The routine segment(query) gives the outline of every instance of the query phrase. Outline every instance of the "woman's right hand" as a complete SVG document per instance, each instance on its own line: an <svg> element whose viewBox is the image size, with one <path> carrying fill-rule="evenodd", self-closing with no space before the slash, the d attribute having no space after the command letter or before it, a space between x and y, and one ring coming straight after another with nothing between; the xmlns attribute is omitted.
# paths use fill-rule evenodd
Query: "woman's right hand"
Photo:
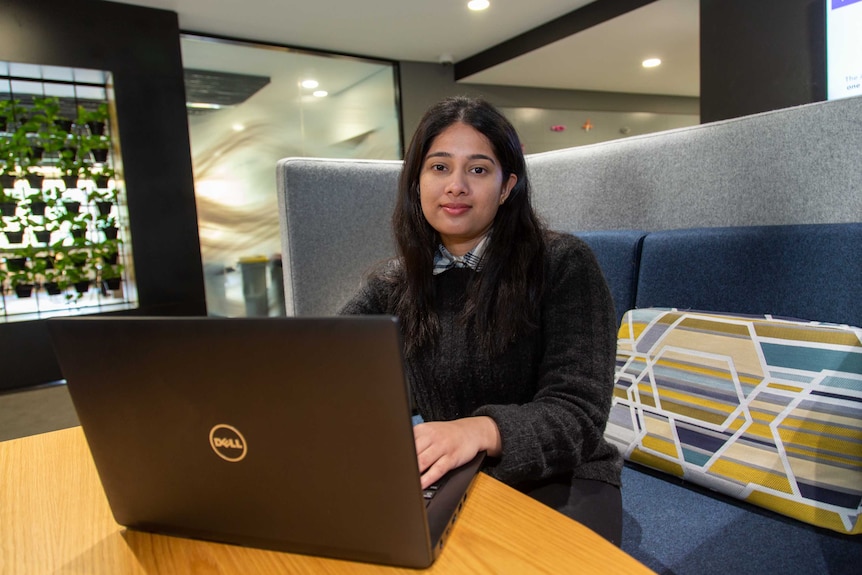
<svg viewBox="0 0 862 575"><path fill-rule="evenodd" d="M439 480L449 471L469 462L480 452L484 451L491 456L499 456L501 451L501 443L499 431L493 419L486 416L464 418L452 421L420 423L413 428L422 487L426 488Z"/></svg>

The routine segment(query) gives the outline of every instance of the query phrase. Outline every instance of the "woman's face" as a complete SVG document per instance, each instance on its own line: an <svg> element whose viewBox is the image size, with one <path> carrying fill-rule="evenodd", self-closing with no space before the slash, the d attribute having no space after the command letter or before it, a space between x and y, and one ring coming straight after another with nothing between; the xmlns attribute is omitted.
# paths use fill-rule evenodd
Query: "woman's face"
<svg viewBox="0 0 862 575"><path fill-rule="evenodd" d="M421 206L425 218L440 235L443 245L455 256L463 255L475 247L490 228L500 205L504 202L517 181L517 175L511 174L506 177L488 139L473 127L462 123L455 123L444 130L432 141L421 168L419 182Z"/></svg>

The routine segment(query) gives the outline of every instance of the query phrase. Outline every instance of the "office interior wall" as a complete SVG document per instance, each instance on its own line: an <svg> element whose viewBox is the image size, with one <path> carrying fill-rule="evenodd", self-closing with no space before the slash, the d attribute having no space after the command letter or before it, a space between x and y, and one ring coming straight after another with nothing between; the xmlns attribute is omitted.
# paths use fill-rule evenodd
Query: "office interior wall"
<svg viewBox="0 0 862 575"><path fill-rule="evenodd" d="M195 209L177 18L176 13L95 0L38 0L0 0L0 60L105 70L113 73L118 123L122 128L122 154L140 306L138 313L198 315L206 312ZM0 350L7 361L0 379L0 389L37 385L62 377L52 351L44 320L0 324Z"/></svg>
<svg viewBox="0 0 862 575"><path fill-rule="evenodd" d="M500 107L501 111L512 123L519 135L524 151L529 154L544 152L592 144L658 132L699 125L699 114L674 114L636 111L632 112L592 110L583 109L567 110L550 109L527 106L525 107Z"/></svg>
<svg viewBox="0 0 862 575"><path fill-rule="evenodd" d="M444 97L459 95L482 97L502 109L520 110L510 118L525 135L531 134L537 145L533 152L598 142L645 132L637 127L650 124L649 131L662 130L697 124L699 120L700 108L699 98L686 97L518 87L473 84L454 82L454 67L440 64L402 61L400 65L403 138L406 146L426 109ZM583 138L574 136L588 118L595 127L594 118L602 118L598 125L610 131L583 131ZM631 113L654 115L652 120L643 125L631 118ZM557 132L558 138L552 137L550 126L565 124L569 134ZM618 130L627 126L633 128L625 135ZM615 125L611 131L608 124Z"/></svg>

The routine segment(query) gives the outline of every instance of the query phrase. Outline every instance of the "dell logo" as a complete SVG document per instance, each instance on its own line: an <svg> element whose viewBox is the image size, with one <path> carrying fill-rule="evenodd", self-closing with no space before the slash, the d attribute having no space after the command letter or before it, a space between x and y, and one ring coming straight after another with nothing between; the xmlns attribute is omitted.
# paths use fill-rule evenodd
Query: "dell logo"
<svg viewBox="0 0 862 575"><path fill-rule="evenodd" d="M211 430L209 436L210 445L217 455L223 459L230 462L237 462L242 460L247 454L247 447L245 439L241 433L234 427L226 424L217 424Z"/></svg>

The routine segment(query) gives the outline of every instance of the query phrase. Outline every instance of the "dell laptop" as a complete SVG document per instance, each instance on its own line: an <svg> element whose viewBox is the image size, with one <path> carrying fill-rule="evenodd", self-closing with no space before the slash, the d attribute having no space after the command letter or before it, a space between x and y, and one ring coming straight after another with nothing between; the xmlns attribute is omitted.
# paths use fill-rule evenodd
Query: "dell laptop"
<svg viewBox="0 0 862 575"><path fill-rule="evenodd" d="M443 478L436 492L421 489L412 430L410 400L404 373L397 319L389 317L269 318L138 318L104 317L55 318L48 321L54 348L116 522L131 529L314 555L419 568L429 566L438 555L481 463L482 455Z"/></svg>

